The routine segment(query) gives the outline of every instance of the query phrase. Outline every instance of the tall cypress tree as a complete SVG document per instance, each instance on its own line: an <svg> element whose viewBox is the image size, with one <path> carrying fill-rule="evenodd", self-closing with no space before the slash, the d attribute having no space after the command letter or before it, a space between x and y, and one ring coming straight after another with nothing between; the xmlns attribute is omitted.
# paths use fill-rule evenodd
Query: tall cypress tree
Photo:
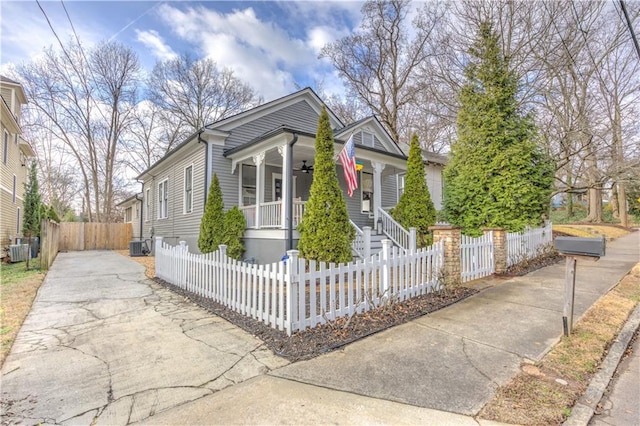
<svg viewBox="0 0 640 426"><path fill-rule="evenodd" d="M309 200L306 203L302 221L298 227L301 236L297 246L302 258L327 262L347 262L352 259L351 244L355 236L355 231L350 223L345 200L338 181L334 159L334 139L327 111L323 107L319 120L315 143L314 171Z"/></svg>
<svg viewBox="0 0 640 426"><path fill-rule="evenodd" d="M536 143L536 132L531 117L520 113L516 99L517 81L513 73L508 70L508 63L500 49L497 37L489 23L482 23L480 29L478 39L470 50L471 58L465 70L466 82L459 95L460 107L457 118L457 139L451 149L452 156L444 172L445 187L444 196L444 207L447 218L452 224L463 227L470 234L479 234L482 227L503 227L513 231L521 230L527 225L538 225L548 210L553 179L553 169L550 160Z"/></svg>
<svg viewBox="0 0 640 426"><path fill-rule="evenodd" d="M39 186L37 176L36 162L34 160L30 167L28 181L24 184L25 194L23 204L23 219L22 230L23 236L27 238L27 243L29 246L29 250L31 250L32 237L39 235L41 217L40 213L41 205L41 197L39 191ZM30 256L27 256L26 269L29 269L29 260Z"/></svg>
<svg viewBox="0 0 640 426"><path fill-rule="evenodd" d="M436 220L436 215L435 210L426 181L424 162L422 158L420 145L418 140L418 136L415 133L412 137L408 159L407 172L404 190L397 205L391 210L392 217L406 229L415 227L417 232L417 244L420 248L431 244L432 240L429 232L428 227L434 225Z"/></svg>
<svg viewBox="0 0 640 426"><path fill-rule="evenodd" d="M217 250L219 245L224 243L224 203L218 177L215 173L211 182L203 216L202 216L198 241L198 247L202 253L208 253Z"/></svg>

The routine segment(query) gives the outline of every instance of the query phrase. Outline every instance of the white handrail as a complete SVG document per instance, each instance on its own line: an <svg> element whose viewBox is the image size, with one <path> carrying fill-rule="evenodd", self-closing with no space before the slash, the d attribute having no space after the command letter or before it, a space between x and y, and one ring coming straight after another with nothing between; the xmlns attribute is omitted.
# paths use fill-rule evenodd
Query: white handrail
<svg viewBox="0 0 640 426"><path fill-rule="evenodd" d="M351 245L353 251L361 258L365 258L365 241L364 234L363 230L358 227L351 219L349 219L350 223L356 231L356 235Z"/></svg>
<svg viewBox="0 0 640 426"><path fill-rule="evenodd" d="M407 230L390 216L388 213L381 208L378 208L378 214L382 221L382 232L388 237L398 246L406 250L415 250L415 236L413 239L411 232Z"/></svg>

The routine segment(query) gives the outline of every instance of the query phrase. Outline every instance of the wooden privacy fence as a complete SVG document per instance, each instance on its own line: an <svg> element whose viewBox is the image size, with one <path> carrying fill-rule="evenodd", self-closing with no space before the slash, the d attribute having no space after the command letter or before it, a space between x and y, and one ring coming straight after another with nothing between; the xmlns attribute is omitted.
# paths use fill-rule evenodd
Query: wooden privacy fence
<svg viewBox="0 0 640 426"><path fill-rule="evenodd" d="M132 236L132 228L131 223L96 223L74 222L60 222L59 250L64 251L105 250L123 250L128 249Z"/></svg>
<svg viewBox="0 0 640 426"><path fill-rule="evenodd" d="M186 244L171 247L157 237L155 252L156 276L172 284L203 297L211 299L235 311L263 322L290 334L337 318L367 311L393 300L401 301L440 289L440 276L444 253L442 241L422 250L408 252L393 246L390 240L383 240L383 249L378 255L351 263L341 264L307 261L298 257L298 250L287 251L289 257L286 261L264 265L253 265L226 257L226 246L220 246L220 250L206 254L189 254Z"/></svg>
<svg viewBox="0 0 640 426"><path fill-rule="evenodd" d="M59 250L59 240L60 226L58 223L48 220L42 220L41 225L41 241L40 245L41 265L41 269L48 270L55 259Z"/></svg>

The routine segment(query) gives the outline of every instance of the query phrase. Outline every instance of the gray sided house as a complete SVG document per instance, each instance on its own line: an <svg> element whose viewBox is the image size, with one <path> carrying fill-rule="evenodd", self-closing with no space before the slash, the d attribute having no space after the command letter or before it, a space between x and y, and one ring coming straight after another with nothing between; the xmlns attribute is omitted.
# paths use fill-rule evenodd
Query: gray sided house
<svg viewBox="0 0 640 426"><path fill-rule="evenodd" d="M142 237L159 236L172 245L184 240L192 251L197 252L199 229L209 185L215 172L219 179L226 210L237 205L243 211L247 225L245 233L246 258L259 263L279 261L289 248L295 248L299 235L295 229L302 216L313 178L314 146L318 119L324 103L309 87L300 91L208 125L192 135L137 178L142 182ZM396 205L402 190L407 164L407 157L373 116L346 126L329 110L330 121L334 131L337 172L353 225L361 229L366 226L374 228L388 209ZM336 157L352 134L355 142L359 184L352 197L348 197L342 167ZM430 188L438 188L432 195L436 207L441 205L441 162L430 160L427 155L427 179Z"/></svg>

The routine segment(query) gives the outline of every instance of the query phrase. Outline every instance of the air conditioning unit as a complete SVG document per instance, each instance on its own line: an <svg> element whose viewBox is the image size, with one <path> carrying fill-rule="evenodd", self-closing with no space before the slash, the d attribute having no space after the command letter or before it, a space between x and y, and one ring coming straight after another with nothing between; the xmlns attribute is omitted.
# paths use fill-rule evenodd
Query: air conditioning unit
<svg viewBox="0 0 640 426"><path fill-rule="evenodd" d="M26 244L22 244L18 245L9 245L9 253L10 259L12 263L23 261L26 261L29 254L29 246Z"/></svg>
<svg viewBox="0 0 640 426"><path fill-rule="evenodd" d="M129 246L129 253L130 257L134 257L145 256L145 254L143 251L143 247L144 241L130 241Z"/></svg>

